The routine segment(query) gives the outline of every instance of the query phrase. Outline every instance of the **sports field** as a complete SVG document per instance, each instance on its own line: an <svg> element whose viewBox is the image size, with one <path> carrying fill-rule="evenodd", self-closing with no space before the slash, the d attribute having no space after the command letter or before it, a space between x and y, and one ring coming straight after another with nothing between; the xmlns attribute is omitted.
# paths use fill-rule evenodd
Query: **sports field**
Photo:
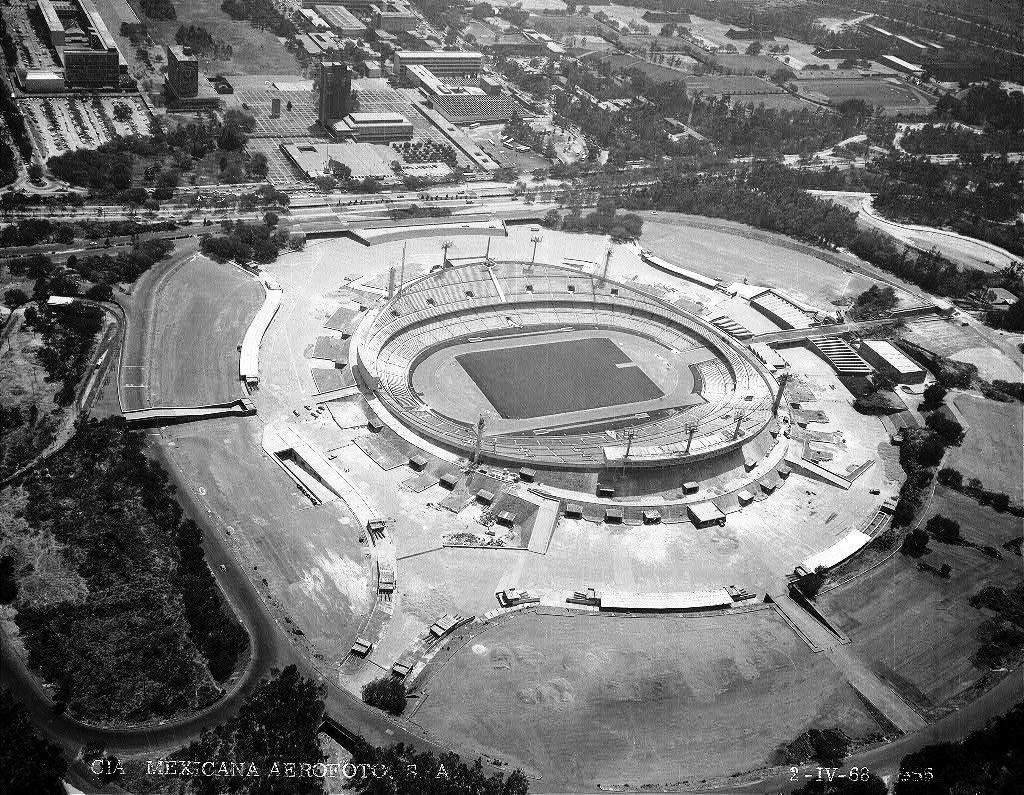
<svg viewBox="0 0 1024 795"><path fill-rule="evenodd" d="M886 107L920 107L925 110L930 104L926 99L904 83L894 78L865 78L861 79L817 79L801 80L799 84L802 89L823 94L828 97L833 104L838 104L848 99L862 99L875 106Z"/></svg>
<svg viewBox="0 0 1024 795"><path fill-rule="evenodd" d="M729 616L636 617L587 614L580 616L524 614L480 632L426 683L426 698L413 715L413 721L543 775L540 791L572 787L685 783L762 766L774 749L811 727L840 727L855 738L879 731L852 691L823 655L814 655L770 608Z"/></svg>
<svg viewBox="0 0 1024 795"><path fill-rule="evenodd" d="M1024 421L1019 403L1002 403L967 394L957 394L952 400L968 422L970 429L960 447L951 449L949 465L961 471L964 479L979 478L988 490L1007 493L1018 503L1024 498L1024 483L1021 478L1024 467Z"/></svg>
<svg viewBox="0 0 1024 795"><path fill-rule="evenodd" d="M563 341L462 354L456 358L501 416L507 419L530 418L655 399L664 395L648 376L613 342L606 338L591 338L581 340Z"/></svg>

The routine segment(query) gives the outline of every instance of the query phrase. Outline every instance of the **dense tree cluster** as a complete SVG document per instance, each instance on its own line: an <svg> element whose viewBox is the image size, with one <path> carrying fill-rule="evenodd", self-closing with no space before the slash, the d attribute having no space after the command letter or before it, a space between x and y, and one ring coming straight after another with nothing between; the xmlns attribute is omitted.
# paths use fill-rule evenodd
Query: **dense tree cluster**
<svg viewBox="0 0 1024 795"><path fill-rule="evenodd" d="M954 793L989 793L1002 795L1018 791L1020 782L1024 777L1024 754L1020 754L1020 740L1024 733L1024 705L1018 704L1005 715L992 720L986 727L971 734L963 741L929 745L904 757L899 775L895 777L895 795L950 795ZM920 781L913 773L926 770L933 774L929 781Z"/></svg>
<svg viewBox="0 0 1024 795"><path fill-rule="evenodd" d="M53 413L40 410L39 403L31 402L26 405L17 403L7 406L0 404L0 478L9 475L28 463L55 438L57 424ZM5 566L0 573L0 602L9 604L17 593L17 580Z"/></svg>
<svg viewBox="0 0 1024 795"><path fill-rule="evenodd" d="M174 6L171 0L140 0L140 5L144 14L150 18L160 20L173 20L177 18L176 11Z"/></svg>
<svg viewBox="0 0 1024 795"><path fill-rule="evenodd" d="M85 595L73 601L19 604L17 620L33 668L57 687L56 698L86 720L140 720L165 717L212 702L221 693L216 683L229 677L248 640L223 600L203 556L198 528L183 516L165 470L143 453L144 435L127 432L121 419L82 420L69 444L26 481L27 503L23 518L33 532L48 533L67 549L67 562L86 583Z"/></svg>
<svg viewBox="0 0 1024 795"><path fill-rule="evenodd" d="M953 153L964 154L1006 153L1024 151L1024 137L1021 133L1004 130L979 133L969 129L944 125L926 125L921 128L909 131L901 138L901 147L913 155L927 155Z"/></svg>
<svg viewBox="0 0 1024 795"><path fill-rule="evenodd" d="M396 715L400 715L405 709L407 701L405 687L401 680L391 675L386 675L369 682L363 686L361 695L365 703Z"/></svg>
<svg viewBox="0 0 1024 795"><path fill-rule="evenodd" d="M850 312L850 316L856 320L862 320L883 317L891 313L898 303L894 288L890 286L881 287L874 284L858 295Z"/></svg>
<svg viewBox="0 0 1024 795"><path fill-rule="evenodd" d="M68 766L62 748L41 736L32 724L28 713L20 703L15 702L9 690L5 687L0 690L0 793L36 793L40 795L63 795L67 791L62 781Z"/></svg>
<svg viewBox="0 0 1024 795"><path fill-rule="evenodd" d="M224 221L222 225L223 234L204 236L200 244L202 251L218 261L233 261L243 265L252 262L264 264L274 261L282 249L292 243L292 238L287 231L268 224Z"/></svg>
<svg viewBox="0 0 1024 795"><path fill-rule="evenodd" d="M77 295L80 291L79 277L89 282L110 284L132 282L156 263L166 258L173 249L173 242L165 239L153 239L140 242L127 251L122 251L113 256L107 253L89 256L70 255L63 266L56 264L48 255L36 254L28 257L8 260L7 265L13 275L27 277L35 280L34 296L38 298L45 298L51 295Z"/></svg>
<svg viewBox="0 0 1024 795"><path fill-rule="evenodd" d="M255 123L253 117L239 109L229 109L222 120L208 119L182 124L167 132L156 125L149 136L137 135L113 138L95 149L73 150L51 158L46 162L54 175L68 182L108 194L139 188L137 178L133 179L138 160L150 165L143 175L163 188L173 188L180 178L181 172L191 170L196 160L218 150L226 154L242 150ZM224 181L239 181L223 177Z"/></svg>
<svg viewBox="0 0 1024 795"><path fill-rule="evenodd" d="M528 795L529 781L521 771L515 770L506 776L499 772L488 775L480 759L468 765L454 753L447 753L436 756L430 752L418 752L413 748L400 744L386 748L374 747L360 740L353 752L351 763L355 765L384 765L391 775L388 779L376 779L371 776L357 777L350 784L352 790L370 795L499 795Z"/></svg>
<svg viewBox="0 0 1024 795"><path fill-rule="evenodd" d="M186 27L185 25L180 26L175 35L175 41L180 45L190 48L196 53L209 56L218 60L227 60L231 58L233 53L231 45L221 39L215 37L203 26L190 24Z"/></svg>
<svg viewBox="0 0 1024 795"><path fill-rule="evenodd" d="M293 22L270 0L223 0L220 7L228 16L238 20L248 20L256 27L271 30L276 36L285 37L295 35L297 30Z"/></svg>
<svg viewBox="0 0 1024 795"><path fill-rule="evenodd" d="M36 354L47 373L47 380L61 385L53 400L59 405L68 405L74 398L75 392L89 363L89 355L96 337L102 327L103 313L98 307L79 303L66 307L36 311L33 306L26 313L26 326L41 335L44 344Z"/></svg>
<svg viewBox="0 0 1024 795"><path fill-rule="evenodd" d="M1018 91L1012 93L1003 89L998 82L991 81L983 85L974 85L962 94L947 93L940 98L934 111L941 117L973 125L980 125L995 131L1005 131L1018 134L1024 130L1024 94Z"/></svg>
<svg viewBox="0 0 1024 795"><path fill-rule="evenodd" d="M254 763L261 776L225 778L202 776L186 779L187 793L223 793L228 786L231 793L273 794L300 793L311 795L324 792L325 780L311 777L288 779L281 770L285 762L303 763L315 765L326 760L319 742L319 733L324 715L324 686L302 676L293 664L275 672L268 681L261 682L245 700L237 715L225 723L204 733L200 738L172 757L177 759L241 761ZM326 781L337 786L342 782L338 778ZM276 776L273 771L275 763L279 768Z"/></svg>
<svg viewBox="0 0 1024 795"><path fill-rule="evenodd" d="M1009 162L1005 157L964 156L955 164L936 163L893 155L875 165L884 175L875 188L874 206L886 216L898 220L941 227L948 226L963 234L987 240L1019 254L1024 254L1024 226L1015 223L1020 206L1024 206L1024 165Z"/></svg>

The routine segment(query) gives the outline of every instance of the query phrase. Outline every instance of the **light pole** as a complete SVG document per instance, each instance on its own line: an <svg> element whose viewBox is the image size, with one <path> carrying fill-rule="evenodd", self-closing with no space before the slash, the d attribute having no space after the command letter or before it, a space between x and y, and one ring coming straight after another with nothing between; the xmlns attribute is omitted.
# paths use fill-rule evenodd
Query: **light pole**
<svg viewBox="0 0 1024 795"><path fill-rule="evenodd" d="M531 264L532 266L535 262L537 247L538 243L543 239L541 235L535 235L530 237L533 244L533 249L531 259Z"/></svg>

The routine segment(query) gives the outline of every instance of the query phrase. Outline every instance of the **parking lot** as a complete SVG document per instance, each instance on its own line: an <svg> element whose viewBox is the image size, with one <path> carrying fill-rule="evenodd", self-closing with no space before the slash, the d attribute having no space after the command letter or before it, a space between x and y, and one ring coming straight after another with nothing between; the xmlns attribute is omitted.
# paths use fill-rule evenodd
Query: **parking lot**
<svg viewBox="0 0 1024 795"><path fill-rule="evenodd" d="M34 130L43 158L80 148L95 148L117 135L148 134L150 118L149 110L139 97L132 96L83 98L68 96L64 97L29 97L18 100L20 107Z"/></svg>

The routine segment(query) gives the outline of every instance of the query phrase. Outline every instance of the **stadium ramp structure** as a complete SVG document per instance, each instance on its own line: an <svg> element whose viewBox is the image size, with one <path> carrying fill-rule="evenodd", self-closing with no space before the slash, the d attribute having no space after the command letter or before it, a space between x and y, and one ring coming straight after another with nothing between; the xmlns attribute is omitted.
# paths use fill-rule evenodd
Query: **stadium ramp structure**
<svg viewBox="0 0 1024 795"><path fill-rule="evenodd" d="M262 442L263 449L314 502L320 503L340 498L364 528L371 520L379 519L380 515L364 496L322 453L317 450L294 429L286 426L267 426L264 430Z"/></svg>
<svg viewBox="0 0 1024 795"><path fill-rule="evenodd" d="M129 428L134 429L184 423L231 416L252 416L256 414L255 404L249 398L242 398L234 401L190 407L157 407L127 411L122 414Z"/></svg>
<svg viewBox="0 0 1024 795"><path fill-rule="evenodd" d="M705 276L688 269L675 265L647 251L641 251L641 260L655 268L709 289L716 289L721 284L720 280Z"/></svg>
<svg viewBox="0 0 1024 795"><path fill-rule="evenodd" d="M239 376L248 389L258 387L259 377L258 357L260 345L265 334L280 307L282 301L283 291L276 281L261 275L258 279L266 291L264 302L247 329L241 345L239 361Z"/></svg>

